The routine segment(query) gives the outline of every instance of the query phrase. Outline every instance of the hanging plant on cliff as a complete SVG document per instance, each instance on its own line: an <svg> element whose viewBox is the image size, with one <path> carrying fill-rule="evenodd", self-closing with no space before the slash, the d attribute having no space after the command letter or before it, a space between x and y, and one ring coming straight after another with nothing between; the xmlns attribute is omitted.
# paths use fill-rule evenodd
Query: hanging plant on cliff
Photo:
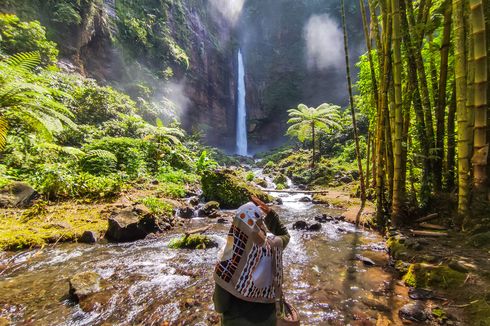
<svg viewBox="0 0 490 326"><path fill-rule="evenodd" d="M311 166L314 169L315 161L315 144L316 138L315 136L318 131L328 131L334 128L340 128L340 124L338 122L340 119L339 111L340 107L336 105L324 103L316 108L307 106L304 104L299 104L298 107L288 110L289 116L290 118L287 123L291 125L287 130L287 134L291 136L297 137L300 142L308 140L312 140L312 152L313 150Z"/></svg>

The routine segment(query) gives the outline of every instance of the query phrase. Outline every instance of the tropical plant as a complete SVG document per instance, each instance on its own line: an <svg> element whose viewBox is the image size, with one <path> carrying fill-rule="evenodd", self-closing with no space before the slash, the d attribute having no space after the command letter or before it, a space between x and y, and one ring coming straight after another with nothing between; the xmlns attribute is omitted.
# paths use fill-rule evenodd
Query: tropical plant
<svg viewBox="0 0 490 326"><path fill-rule="evenodd" d="M208 156L207 151L203 151L200 156L198 160L196 162L196 170L199 175L203 175L206 171L216 168L219 164Z"/></svg>
<svg viewBox="0 0 490 326"><path fill-rule="evenodd" d="M324 103L316 108L307 106L304 104L299 104L298 107L288 110L289 116L288 124L292 125L287 129L287 134L293 136L297 137L300 142L303 142L308 139L311 139L312 143L312 149L313 153L312 156L311 167L314 168L316 156L315 155L315 133L319 131L328 131L333 128L341 128L338 122L340 118L339 113L340 107L336 105Z"/></svg>
<svg viewBox="0 0 490 326"><path fill-rule="evenodd" d="M69 117L73 116L66 106L55 99L60 96L69 96L57 90L32 81L33 71L40 63L41 58L39 52L28 52L15 54L0 63L0 150L4 149L6 143L6 139L8 128L10 122L19 121L49 141L53 140L53 133L61 131L64 124L76 130L76 126Z"/></svg>

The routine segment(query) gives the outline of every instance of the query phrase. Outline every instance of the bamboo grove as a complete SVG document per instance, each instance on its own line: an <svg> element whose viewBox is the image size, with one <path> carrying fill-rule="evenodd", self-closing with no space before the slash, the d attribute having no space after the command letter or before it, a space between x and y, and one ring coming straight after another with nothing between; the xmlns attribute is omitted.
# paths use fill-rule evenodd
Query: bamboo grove
<svg viewBox="0 0 490 326"><path fill-rule="evenodd" d="M357 96L355 105L370 118L365 179L368 190L376 200L378 225L388 225L389 217L392 225L397 226L409 221L415 206L422 212L429 210L437 202L453 199L455 206L454 225L467 229L476 224L476 219L489 215L489 164L488 151L490 135L488 107L490 92L487 80L489 73L490 0L359 0L366 43L367 53L361 57Z"/></svg>

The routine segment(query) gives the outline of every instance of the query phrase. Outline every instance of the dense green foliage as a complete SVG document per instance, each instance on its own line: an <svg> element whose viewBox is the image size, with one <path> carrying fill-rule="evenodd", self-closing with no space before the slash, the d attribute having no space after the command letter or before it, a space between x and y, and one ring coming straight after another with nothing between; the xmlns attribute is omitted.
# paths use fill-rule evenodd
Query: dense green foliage
<svg viewBox="0 0 490 326"><path fill-rule="evenodd" d="M62 198L86 198L97 199L115 196L130 183L137 180L159 180L159 192L165 196L177 198L184 197L189 189L199 181L194 172L202 173L216 165L204 153L199 157L200 148L198 144L191 145L195 151L189 150L183 143L185 134L176 123L166 126L158 117L158 113L143 101L135 102L126 95L108 86L100 86L93 80L62 72L54 68L40 68L40 56L46 48L51 49L51 62L56 61L55 47L46 38L44 31L37 21L25 26L16 16L3 14L2 19L9 21L13 36L0 44L0 49L9 56L0 61L0 83L1 87L0 110L0 137L3 141L3 154L0 163L3 186L10 180L18 180L28 182L38 191L49 199ZM34 38L19 34L23 27L38 34ZM32 48L39 50L34 52L16 54L11 52ZM33 45L33 40L42 45Z"/></svg>

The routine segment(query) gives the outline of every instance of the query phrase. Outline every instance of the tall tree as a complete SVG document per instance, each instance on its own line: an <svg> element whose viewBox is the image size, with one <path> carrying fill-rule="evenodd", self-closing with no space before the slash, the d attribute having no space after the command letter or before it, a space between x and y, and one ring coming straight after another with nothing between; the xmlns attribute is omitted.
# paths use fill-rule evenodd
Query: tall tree
<svg viewBox="0 0 490 326"><path fill-rule="evenodd" d="M443 34L441 43L440 54L441 58L440 63L439 81L438 92L436 107L436 144L437 152L434 169L434 186L436 191L442 191L442 166L444 155L445 114L446 104L446 94L448 75L448 67L450 47L450 42L452 18L452 8L450 0L446 0L443 5L444 7L444 13Z"/></svg>
<svg viewBox="0 0 490 326"><path fill-rule="evenodd" d="M392 9L393 17L392 21L393 61L394 100L395 121L394 128L394 179L392 211L392 222L395 226L399 224L402 211L402 207L404 202L404 193L405 185L401 182L405 179L402 175L403 168L402 151L403 118L402 107L402 75L401 52L401 34L400 30L401 22L399 0L392 0Z"/></svg>
<svg viewBox="0 0 490 326"><path fill-rule="evenodd" d="M486 169L488 152L487 131L487 59L486 30L483 4L482 0L470 0L471 18L472 30L474 70L474 98L472 99L474 108L474 154L472 159L474 180L474 187L476 194L482 195L478 197L486 199L487 193L486 185L487 179L487 173Z"/></svg>
<svg viewBox="0 0 490 326"><path fill-rule="evenodd" d="M287 132L289 135L296 136L302 143L311 136L312 144L312 150L313 152L311 165L313 169L315 165L316 132L320 130L329 130L334 127L340 127L338 122L340 118L339 115L339 107L335 105L324 103L316 108L307 106L304 104L299 104L298 107L288 110L289 116L288 124L291 124Z"/></svg>
<svg viewBox="0 0 490 326"><path fill-rule="evenodd" d="M455 45L455 72L456 94L456 105L458 144L458 212L460 216L466 216L468 212L469 184L469 169L470 171L469 160L468 139L466 130L468 123L466 108L467 67L466 56L466 43L465 20L465 7L464 0L452 0L453 14L453 26Z"/></svg>
<svg viewBox="0 0 490 326"><path fill-rule="evenodd" d="M352 85L350 73L350 68L348 48L348 37L346 27L344 3L344 0L341 0L341 7L342 23L344 38L345 63L346 65L346 73L348 84L348 88L350 104L351 114L353 125L356 153L358 167L360 178L361 200L364 204L366 197L363 169L361 156L360 149L358 132L356 119L354 102L352 89Z"/></svg>

